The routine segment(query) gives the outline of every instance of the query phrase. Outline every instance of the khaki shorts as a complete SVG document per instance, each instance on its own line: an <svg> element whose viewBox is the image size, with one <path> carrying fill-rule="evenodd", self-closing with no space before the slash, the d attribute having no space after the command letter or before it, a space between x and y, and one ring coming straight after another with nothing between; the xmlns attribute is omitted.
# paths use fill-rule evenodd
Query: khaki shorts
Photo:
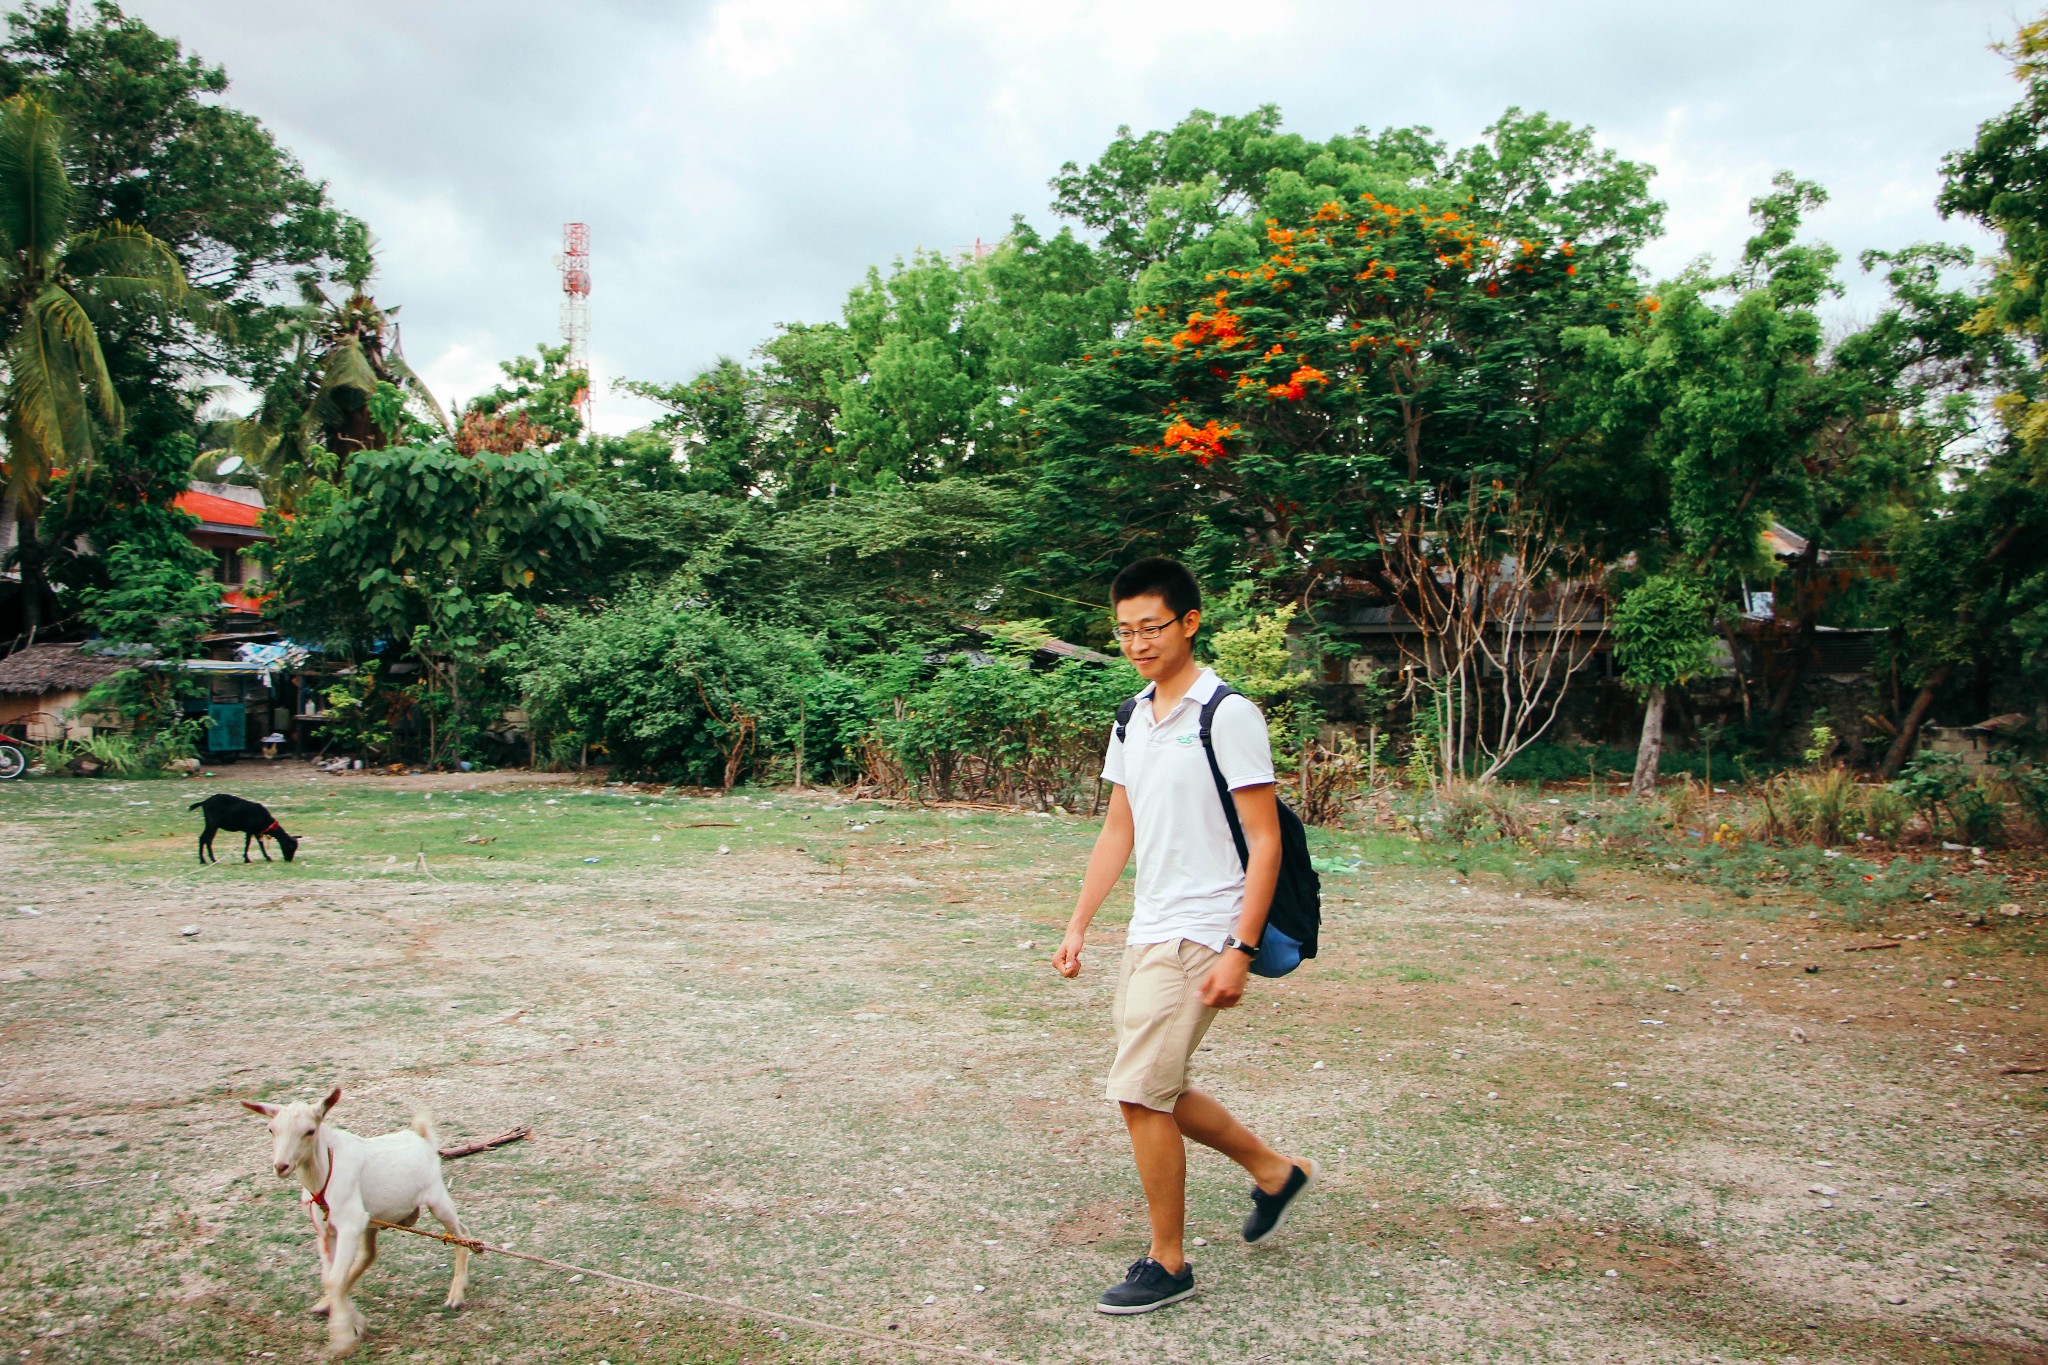
<svg viewBox="0 0 2048 1365"><path fill-rule="evenodd" d="M1113 1007L1118 1047L1107 1081L1107 1098L1160 1111L1171 1111L1188 1085L1188 1063L1218 1011L1201 1003L1198 989L1219 953L1191 940L1180 939L1168 942L1125 946Z"/></svg>

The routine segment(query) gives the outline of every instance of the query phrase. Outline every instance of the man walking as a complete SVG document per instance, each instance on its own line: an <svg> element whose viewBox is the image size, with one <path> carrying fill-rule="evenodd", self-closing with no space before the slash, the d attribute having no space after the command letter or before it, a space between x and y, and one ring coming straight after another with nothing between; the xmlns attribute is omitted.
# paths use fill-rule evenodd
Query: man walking
<svg viewBox="0 0 2048 1365"><path fill-rule="evenodd" d="M1272 758L1263 716L1248 698L1228 696L1214 712L1211 739L1245 837L1249 857L1240 861L1200 739L1199 712L1223 682L1192 658L1200 617L1200 591L1190 571L1175 561L1150 557L1125 567L1110 588L1121 648L1147 682L1123 736L1110 738L1102 776L1114 785L1108 813L1089 860L1077 905L1053 964L1064 977L1077 976L1088 926L1135 850L1137 860L1135 901L1114 1002L1117 1053L1106 1085L1127 1126L1150 1215L1151 1247L1097 1303L1105 1314L1139 1314L1183 1300L1194 1293L1193 1270L1184 1257L1186 1139L1191 1138L1243 1165L1255 1181L1243 1236L1256 1243L1278 1227L1286 1209L1317 1174L1316 1162L1279 1155L1208 1095L1188 1085L1188 1063L1218 1011L1240 1003L1280 869L1281 843Z"/></svg>

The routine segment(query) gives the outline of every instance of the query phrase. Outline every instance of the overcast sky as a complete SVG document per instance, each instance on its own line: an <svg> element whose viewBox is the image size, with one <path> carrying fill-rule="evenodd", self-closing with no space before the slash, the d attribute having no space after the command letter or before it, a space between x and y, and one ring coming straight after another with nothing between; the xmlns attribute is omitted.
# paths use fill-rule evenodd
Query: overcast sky
<svg viewBox="0 0 2048 1365"><path fill-rule="evenodd" d="M1353 127L1421 124L1464 144L1511 104L1594 126L1608 146L1656 167L1669 230L1647 263L1662 274L1705 252L1727 260L1746 235L1746 205L1781 167L1823 182L1834 198L1810 226L1847 255L1934 237L1983 245L1982 236L1933 212L1939 160L2018 93L1992 43L2009 37L2026 11L1986 0L1723 1L1713 4L1470 1L1459 5L1183 0L1009 0L1005 3L657 0L354 0L320 7L265 0L127 0L128 9L229 71L231 101L259 116L378 238L379 299L401 305L405 353L446 403L494 383L496 361L558 336L559 281L552 262L565 220L590 223L599 427L620 431L647 411L603 390L611 377L683 380L721 354L746 355L779 322L830 318L867 269L924 246L948 251L1002 236L1014 212L1050 229L1047 182L1065 160L1091 161L1119 127L1166 128L1194 107L1229 113L1277 102L1290 130L1318 139ZM1869 315L1879 295L1863 287L1840 305L1838 323Z"/></svg>

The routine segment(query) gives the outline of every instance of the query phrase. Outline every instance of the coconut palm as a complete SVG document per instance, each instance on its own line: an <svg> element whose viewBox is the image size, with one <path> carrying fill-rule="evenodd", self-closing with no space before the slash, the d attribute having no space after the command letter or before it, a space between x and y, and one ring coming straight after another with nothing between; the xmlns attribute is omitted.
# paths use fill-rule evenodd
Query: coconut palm
<svg viewBox="0 0 2048 1365"><path fill-rule="evenodd" d="M116 223L88 232L72 232L73 191L62 157L62 127L56 116L25 94L0 103L0 365L0 433L6 443L4 509L18 524L28 629L35 630L43 588L32 543L34 526L52 479L62 472L81 472L92 464L98 441L119 434L124 414L99 343L98 329L117 307L168 308L203 318L210 315L209 303L188 288L179 260L167 246L143 230Z"/></svg>
<svg viewBox="0 0 2048 1365"><path fill-rule="evenodd" d="M421 423L446 436L450 429L445 413L399 351L394 320L398 307L382 308L367 291L367 276L346 280L350 293L335 301L311 278L301 280L302 303L290 314L297 341L290 359L266 388L255 412L232 427L226 447L200 458L240 455L248 467L258 472L274 502L288 508L308 478L336 476L355 452L387 446L408 424Z"/></svg>

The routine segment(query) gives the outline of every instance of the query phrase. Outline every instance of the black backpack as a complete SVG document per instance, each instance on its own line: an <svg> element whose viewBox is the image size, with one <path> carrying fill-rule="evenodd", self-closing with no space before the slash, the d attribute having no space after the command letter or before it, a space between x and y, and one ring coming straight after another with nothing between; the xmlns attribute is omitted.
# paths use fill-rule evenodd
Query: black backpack
<svg viewBox="0 0 2048 1365"><path fill-rule="evenodd" d="M1316 957L1320 924L1320 877L1313 867L1303 823L1293 809L1280 800L1278 810L1281 841L1281 861L1266 926L1251 970L1258 975L1277 977L1287 974L1303 959ZM1212 740L1213 719L1220 704L1236 692L1225 684L1200 708L1199 735L1240 861L1248 865L1248 847L1228 784L1217 763ZM1116 737L1123 743L1129 721L1144 695L1121 702L1116 715Z"/></svg>

